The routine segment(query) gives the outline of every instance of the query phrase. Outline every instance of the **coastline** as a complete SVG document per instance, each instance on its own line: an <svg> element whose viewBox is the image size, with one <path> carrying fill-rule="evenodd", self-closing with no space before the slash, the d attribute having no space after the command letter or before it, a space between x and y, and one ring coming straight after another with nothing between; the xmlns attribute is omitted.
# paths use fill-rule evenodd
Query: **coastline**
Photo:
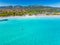
<svg viewBox="0 0 60 45"><path fill-rule="evenodd" d="M43 16L45 15L41 16L42 15L38 16L33 15L31 16L12 16L4 17L0 17L0 19L12 19L13 18L18 19L22 19L33 18L60 18L60 15L52 15L46 16L48 15Z"/></svg>

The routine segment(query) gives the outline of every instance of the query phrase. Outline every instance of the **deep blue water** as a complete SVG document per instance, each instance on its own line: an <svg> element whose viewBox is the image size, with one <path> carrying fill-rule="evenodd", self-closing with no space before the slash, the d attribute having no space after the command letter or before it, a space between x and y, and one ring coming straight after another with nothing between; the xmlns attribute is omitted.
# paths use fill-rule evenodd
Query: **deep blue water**
<svg viewBox="0 0 60 45"><path fill-rule="evenodd" d="M8 21L4 21L0 22L0 45L60 45L60 19L9 19Z"/></svg>

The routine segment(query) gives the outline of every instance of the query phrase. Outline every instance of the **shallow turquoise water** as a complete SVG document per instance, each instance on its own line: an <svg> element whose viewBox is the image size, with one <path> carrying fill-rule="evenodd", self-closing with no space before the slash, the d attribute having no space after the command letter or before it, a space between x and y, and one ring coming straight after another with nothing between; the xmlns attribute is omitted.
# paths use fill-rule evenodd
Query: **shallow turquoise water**
<svg viewBox="0 0 60 45"><path fill-rule="evenodd" d="M20 19L10 19L7 21L0 22L0 45L60 45L60 19L22 19L24 20Z"/></svg>

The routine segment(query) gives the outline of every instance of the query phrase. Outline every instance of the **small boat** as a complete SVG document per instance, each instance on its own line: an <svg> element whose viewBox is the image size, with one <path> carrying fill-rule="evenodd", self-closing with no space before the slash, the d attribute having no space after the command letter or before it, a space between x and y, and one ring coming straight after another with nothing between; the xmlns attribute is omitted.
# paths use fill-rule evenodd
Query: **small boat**
<svg viewBox="0 0 60 45"><path fill-rule="evenodd" d="M0 21L8 21L8 19L0 19Z"/></svg>

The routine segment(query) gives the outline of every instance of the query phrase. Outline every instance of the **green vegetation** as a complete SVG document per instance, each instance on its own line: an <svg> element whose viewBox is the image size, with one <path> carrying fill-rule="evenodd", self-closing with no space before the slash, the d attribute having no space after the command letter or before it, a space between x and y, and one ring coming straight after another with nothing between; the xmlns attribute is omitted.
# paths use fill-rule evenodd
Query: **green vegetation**
<svg viewBox="0 0 60 45"><path fill-rule="evenodd" d="M27 14L31 15L30 16L34 14L35 15L40 14L53 15L60 15L60 8L53 7L41 6L13 6L15 7L11 6L6 6L4 7L0 7L0 17L11 16L25 16Z"/></svg>

